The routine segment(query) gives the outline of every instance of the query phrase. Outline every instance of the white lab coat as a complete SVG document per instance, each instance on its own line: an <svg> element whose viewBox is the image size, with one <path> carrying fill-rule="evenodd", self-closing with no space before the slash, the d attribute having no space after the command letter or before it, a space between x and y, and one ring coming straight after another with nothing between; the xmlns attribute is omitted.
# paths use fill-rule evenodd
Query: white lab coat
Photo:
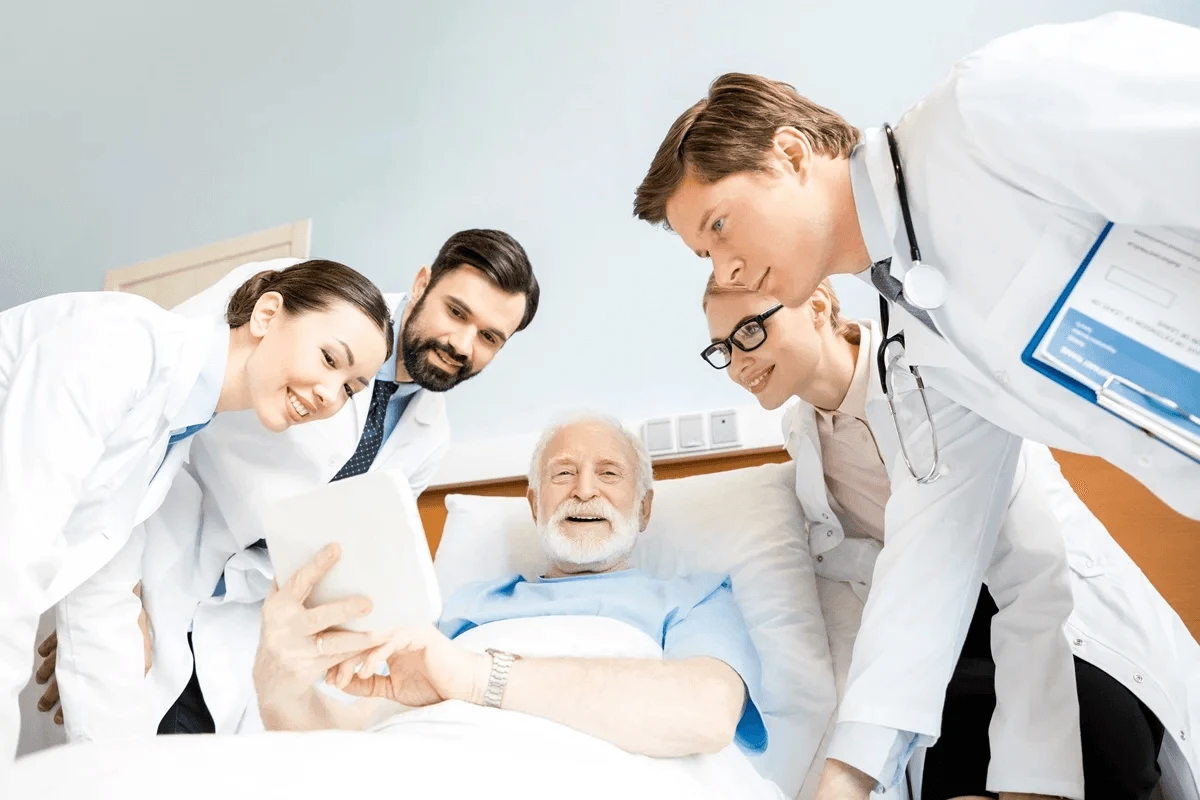
<svg viewBox="0 0 1200 800"><path fill-rule="evenodd" d="M0 703L0 763L12 758L18 729L16 695L29 678L39 614L58 603L58 682L64 702L73 709L66 719L72 737L81 739L136 731L142 723L141 691L144 667L141 634L137 624L140 605L132 590L140 577L141 540L134 528L157 508L187 454L191 441L186 439L168 451L168 439L215 348L228 347L228 328L220 318L187 318L168 312L140 297L115 293L78 293L47 297L0 313Z"/></svg>
<svg viewBox="0 0 1200 800"><path fill-rule="evenodd" d="M808 521L808 532L817 576L848 582L867 603L853 663L874 657L891 667L892 686L873 699L876 707L904 706L894 687L899 672L906 687L923 686L922 696L943 695L975 605L968 607L963 618L956 606L937 608L922 599L941 595L943 585L978 595L978 586L960 588L959 564L970 574L986 564L987 581L1000 609L992 624L998 701L995 717L989 786L999 790L1082 798L1083 779L1074 670L1063 626L1073 604L1061 534L1045 535L1045 527L1015 524L1010 511L1006 516L993 552L974 547L984 536L933 521L920 540L896 541L887 530L888 548L873 539L847 537L829 504L822 468L823 460L812 407L800 402L785 415L783 426L788 449L797 465L797 494ZM899 456L899 442L879 380L874 350L879 335L872 322L861 322L862 346L868 356L866 415L886 469L894 480L911 477ZM939 660L910 673L907 662L874 638L881 631L905 637L904 652L928 650L939 654ZM959 562L939 548L952 539L967 559ZM879 555L906 546L887 564ZM907 409L921 400L913 392L904 398ZM933 739L939 729L913 731ZM948 621L945 625L933 624L933 614ZM1038 709L1037 719L1028 719L1027 709ZM871 589L877 558L881 567ZM876 720L874 724L912 731ZM858 702L872 703L872 697L858 697ZM1053 736L1031 735L1053 730ZM940 481L925 489L937 491ZM940 720L941 699L935 709ZM894 599L881 602L880 594Z"/></svg>
<svg viewBox="0 0 1200 800"><path fill-rule="evenodd" d="M155 725L185 687L193 668L186 635L191 626L197 675L218 734L261 729L250 676L259 637L261 603L275 574L265 553L245 548L263 536L259 512L268 503L327 483L354 453L365 423L374 384L356 394L343 410L329 419L294 427L278 435L265 432L250 413L224 415L195 437L188 471L181 475L158 513L145 524L151 542L145 550L143 596L154 633L152 667L147 676ZM410 400L396 427L380 450L371 469L396 469L405 474L417 495L428 485L450 443L444 395L420 389ZM209 314L223 308L230 293L259 270L283 268L297 262L296 258L246 264L176 309L185 314ZM388 295L398 325L406 296ZM227 590L223 598L210 597L223 570Z"/></svg>
<svg viewBox="0 0 1200 800"><path fill-rule="evenodd" d="M992 724L988 789L1083 798L1078 709L1071 651L1115 677L1157 714L1167 731L1160 760L1169 797L1195 799L1200 756L1192 731L1200 727L1200 647L1180 619L1072 490L1046 446L1024 443L1011 498L985 578L1000 610L992 622L992 645L996 666L997 707ZM788 451L797 465L797 494L804 511L817 576L847 583L868 604L863 616L875 615L908 637L908 648L939 647L926 619L900 601L890 606L871 601L876 587L892 580L889 592L894 598L930 591L928 584L900 586L897 571L875 573L876 559L888 549L873 539L846 537L841 523L831 508L823 476L823 462L812 406L799 401L784 416L783 429ZM896 457L898 443L873 357L869 359L867 417L888 472L908 471ZM909 558L932 558L935 579L949 578L958 564L934 550L913 550ZM906 672L904 662L892 660L894 686L930 681L928 674ZM879 337L874 322L862 322L863 346L873 348ZM854 659L882 652L860 634ZM880 694L879 704L896 703L895 690Z"/></svg>
<svg viewBox="0 0 1200 800"><path fill-rule="evenodd" d="M1180 513L1200 520L1200 465L1024 365L1020 355L1107 222L1197 228L1200 211L1200 29L1122 11L1080 23L1043 25L1002 37L960 62L931 94L907 112L895 126L917 240L924 260L941 271L948 282L948 300L930 314L946 340L939 339L899 308L893 308L894 328L906 331L908 363L919 366L927 385L1019 436L1068 451L1098 455L1133 476ZM853 161L866 167L886 232L871 254L893 255L892 274L901 279L911 263L886 139L881 130L869 130ZM960 452L949 437L943 460L951 469L974 468L971 452ZM1200 307L1200 296L1179 299ZM963 497L955 502L976 504L980 498Z"/></svg>

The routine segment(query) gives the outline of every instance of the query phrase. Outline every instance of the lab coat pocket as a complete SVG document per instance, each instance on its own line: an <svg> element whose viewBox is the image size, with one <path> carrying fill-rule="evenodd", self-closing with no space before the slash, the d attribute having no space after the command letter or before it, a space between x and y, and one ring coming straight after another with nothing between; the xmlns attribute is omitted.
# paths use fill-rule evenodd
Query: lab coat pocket
<svg viewBox="0 0 1200 800"><path fill-rule="evenodd" d="M1073 215L1063 212L1051 217L1034 243L1022 265L1016 268L1016 274L987 315L987 329L998 337L998 345L1008 351L1021 352L1032 338L1078 268L1103 227L1103 221L1092 219L1092 215Z"/></svg>

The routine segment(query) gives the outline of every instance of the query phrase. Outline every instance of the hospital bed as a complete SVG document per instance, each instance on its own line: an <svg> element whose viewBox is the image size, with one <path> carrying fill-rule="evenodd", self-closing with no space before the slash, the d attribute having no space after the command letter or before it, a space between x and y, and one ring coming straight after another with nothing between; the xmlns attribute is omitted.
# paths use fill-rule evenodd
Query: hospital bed
<svg viewBox="0 0 1200 800"><path fill-rule="evenodd" d="M638 566L663 575L714 569L732 573L736 595L764 661L764 714L772 739L767 755L753 760L754 767L781 787L786 797L811 797L834 719L828 718L824 738L808 764L789 756L812 730L804 708L812 669L827 670L841 695L862 605L847 585L812 579L799 508L793 494L791 467L783 453L773 451L688 459L656 465L656 496L652 520L635 557ZM498 745L487 755L473 754L469 770L453 751L417 737L403 743L383 735L328 732L230 737L176 737L51 750L17 762L13 797L69 798L164 795L232 800L270 796L325 797L393 785L401 773L405 795L471 796L489 794L519 759ZM444 595L466 582L512 572L537 573L541 560L520 478L467 487L447 487L426 492L419 504ZM593 762L583 786L575 774L571 796L688 796L678 785L651 770L596 769ZM525 796L563 796L563 781L571 781L570 758L563 758L558 767L524 782ZM1180 611L1196 628L1198 606ZM1111 476L1105 476L1107 498L1113 495ZM1175 593L1187 598L1190 587L1182 584ZM1154 564L1141 565L1154 580ZM815 606L823 611L819 619L810 613Z"/></svg>

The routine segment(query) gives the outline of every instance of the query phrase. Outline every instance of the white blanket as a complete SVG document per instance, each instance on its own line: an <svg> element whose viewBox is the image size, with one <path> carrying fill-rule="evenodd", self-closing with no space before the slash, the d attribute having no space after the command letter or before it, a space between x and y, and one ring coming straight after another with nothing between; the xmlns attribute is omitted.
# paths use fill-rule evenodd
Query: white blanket
<svg viewBox="0 0 1200 800"><path fill-rule="evenodd" d="M581 775L599 772L627 773L631 780L638 774L656 774L664 784L686 795L741 800L782 800L783 795L774 784L761 776L734 743L717 754L671 759L658 759L629 754L603 741L547 720L508 711L500 711L459 703L445 703L397 714L374 730L425 741L440 736L463 755L502 746L514 746L519 753L528 754L533 765L543 760L559 763L578 763ZM507 620L473 628L455 641L480 653L490 647L517 652L526 657L570 657L663 659L663 651L655 641L633 626L607 618L586 615Z"/></svg>
<svg viewBox="0 0 1200 800"><path fill-rule="evenodd" d="M400 796L557 798L566 797L688 798L692 800L783 800L776 785L760 777L735 745L715 755L681 759L656 759L629 754L605 742L550 721L518 713L450 702L398 714L370 732L270 733L236 737L176 736L55 748L17 761L9 787L0 787L0 797L76 800L88 798L172 796L184 800L261 800L265 797L311 798ZM475 650L503 646L527 656L663 657L656 643L635 628L613 620L591 617L506 621L476 628L458 640Z"/></svg>
<svg viewBox="0 0 1200 800"><path fill-rule="evenodd" d="M296 799L435 797L516 797L555 800L562 797L611 798L623 797L719 800L720 796L691 781L619 753L605 753L602 748L580 749L548 755L519 741L502 741L492 737L472 737L467 727L448 726L439 736L427 729L398 736L327 731L308 733L268 733L244 736L165 736L121 742L90 743L51 749L15 762L8 787L0 785L0 797L63 800L170 797L174 800L259 800L280 797Z"/></svg>

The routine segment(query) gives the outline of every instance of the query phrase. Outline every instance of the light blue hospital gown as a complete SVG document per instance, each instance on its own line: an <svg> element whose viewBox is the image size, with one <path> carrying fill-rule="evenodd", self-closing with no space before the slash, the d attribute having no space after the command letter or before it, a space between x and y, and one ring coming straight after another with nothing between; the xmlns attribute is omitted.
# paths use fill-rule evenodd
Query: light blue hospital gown
<svg viewBox="0 0 1200 800"><path fill-rule="evenodd" d="M665 658L712 657L729 665L744 680L748 696L734 739L744 752L763 753L767 746L767 733L755 701L761 692L761 665L744 619L734 599L728 576L707 573L661 580L634 568L610 573L528 581L519 574L497 581L475 583L462 587L446 604L438 628L451 639L477 626L503 620L547 616L588 615L615 619L640 629L661 645Z"/></svg>

